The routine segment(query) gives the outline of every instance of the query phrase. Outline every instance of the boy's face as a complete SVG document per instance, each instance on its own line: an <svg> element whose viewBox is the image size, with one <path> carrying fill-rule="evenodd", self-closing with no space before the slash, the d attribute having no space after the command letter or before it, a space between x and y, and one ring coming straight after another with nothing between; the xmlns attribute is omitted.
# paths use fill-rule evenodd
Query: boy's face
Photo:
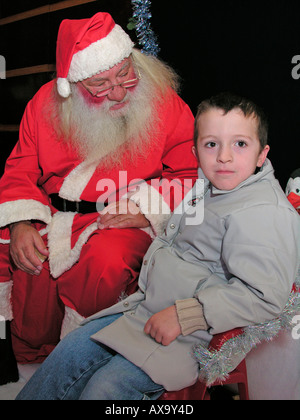
<svg viewBox="0 0 300 420"><path fill-rule="evenodd" d="M216 188L222 190L232 190L255 172L256 167L261 167L266 159L270 146L266 146L261 152L261 148L258 136L258 126L256 118L250 117L245 117L241 110L235 109L224 115L224 110L213 108L200 115L198 122L198 129L197 152L194 147L194 152L205 175Z"/></svg>

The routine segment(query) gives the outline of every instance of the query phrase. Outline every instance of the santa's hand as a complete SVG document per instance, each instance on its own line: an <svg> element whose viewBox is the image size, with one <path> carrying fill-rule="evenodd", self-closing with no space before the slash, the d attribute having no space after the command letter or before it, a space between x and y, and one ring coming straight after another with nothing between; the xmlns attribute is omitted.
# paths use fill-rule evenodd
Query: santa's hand
<svg viewBox="0 0 300 420"><path fill-rule="evenodd" d="M97 221L99 229L116 228L146 228L151 224L141 212L139 207L132 201L128 199L124 199L117 202L109 204L101 213Z"/></svg>
<svg viewBox="0 0 300 420"><path fill-rule="evenodd" d="M165 346L167 346L178 337L181 333L181 328L179 323L176 309L175 305L174 305L159 312L151 317L147 322L144 328L144 332L152 337L157 342Z"/></svg>
<svg viewBox="0 0 300 420"><path fill-rule="evenodd" d="M39 275L42 270L42 264L41 259L45 260L48 257L49 253L38 231L27 221L20 222L10 225L10 253L13 261L17 268L31 275Z"/></svg>

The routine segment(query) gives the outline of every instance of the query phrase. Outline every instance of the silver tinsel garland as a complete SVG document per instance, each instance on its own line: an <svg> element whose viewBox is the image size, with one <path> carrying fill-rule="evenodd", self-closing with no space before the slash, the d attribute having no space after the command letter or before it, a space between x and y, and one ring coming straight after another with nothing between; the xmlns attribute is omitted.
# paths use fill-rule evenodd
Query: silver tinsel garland
<svg viewBox="0 0 300 420"><path fill-rule="evenodd" d="M277 336L281 330L291 330L293 327L293 320L294 316L300 313L300 302L299 275L296 283L297 289L291 293L288 301L281 315L277 318L270 321L243 328L243 333L225 342L220 350L211 350L205 345L199 344L193 347L193 354L200 366L200 370L199 379L210 387L216 380L223 381L227 378L230 372L235 369L239 362L242 361L251 350L264 341L271 341Z"/></svg>
<svg viewBox="0 0 300 420"><path fill-rule="evenodd" d="M139 43L142 47L142 52L146 54L157 56L160 50L158 46L157 40L156 36L151 28L150 20L152 16L150 11L151 1L149 0L132 0L133 12L133 18L134 26L136 30Z"/></svg>

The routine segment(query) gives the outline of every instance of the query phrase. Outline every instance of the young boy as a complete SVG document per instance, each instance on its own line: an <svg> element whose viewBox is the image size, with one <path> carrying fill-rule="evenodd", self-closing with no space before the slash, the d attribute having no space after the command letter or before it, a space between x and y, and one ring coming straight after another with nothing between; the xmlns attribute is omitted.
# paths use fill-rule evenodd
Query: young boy
<svg viewBox="0 0 300 420"><path fill-rule="evenodd" d="M201 103L196 119L194 152L199 162L199 179L184 201L183 212L175 212L169 221L164 235L154 241L145 257L139 280L139 291L121 302L91 317L86 325L72 332L60 343L19 395L20 399L156 399L166 390L179 390L196 382L200 368L192 355L192 346L202 340L209 342L213 334L266 321L278 316L285 306L295 278L298 265L297 249L298 215L289 203L274 176L272 165L266 158L269 150L267 143L267 125L263 113L251 102L229 94L223 94ZM199 194L200 180L204 178L204 194ZM204 201L204 218L199 210Z"/></svg>

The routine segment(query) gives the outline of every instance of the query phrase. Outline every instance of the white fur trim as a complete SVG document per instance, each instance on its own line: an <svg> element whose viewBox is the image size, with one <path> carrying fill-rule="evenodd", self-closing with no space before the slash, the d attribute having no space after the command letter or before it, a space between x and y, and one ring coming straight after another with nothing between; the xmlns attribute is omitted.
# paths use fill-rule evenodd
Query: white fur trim
<svg viewBox="0 0 300 420"><path fill-rule="evenodd" d="M91 77L96 74L107 70L119 63L130 55L134 45L127 33L118 25L116 25L106 37L91 44L85 49L74 54L70 66L69 72L67 77L70 82L77 82L85 79Z"/></svg>
<svg viewBox="0 0 300 420"><path fill-rule="evenodd" d="M0 283L0 315L5 318L6 321L11 321L13 318L13 314L11 300L11 295L13 283L13 281L7 281L9 282Z"/></svg>
<svg viewBox="0 0 300 420"><path fill-rule="evenodd" d="M69 307L65 306L65 314L62 325L60 339L62 339L68 334L74 330L80 327L82 322L86 319L74 310Z"/></svg>
<svg viewBox="0 0 300 420"><path fill-rule="evenodd" d="M29 199L21 199L19 200L11 201L0 204L0 227L6 226L12 223L18 222L24 220L38 220L48 224L50 223L52 218L51 213L50 207L46 206L39 202L35 200ZM0 239L0 243L7 244L11 241L7 240ZM45 228L40 232L41 236L47 232L48 228Z"/></svg>
<svg viewBox="0 0 300 420"><path fill-rule="evenodd" d="M83 162L70 172L68 176L65 178L59 193L59 196L67 200L74 201L81 201L80 197L83 191L86 187L91 178L95 171L98 164L98 162L91 163Z"/></svg>
<svg viewBox="0 0 300 420"><path fill-rule="evenodd" d="M0 204L0 228L16 222L24 220L37 220L45 222L47 224L49 224L51 220L51 214L50 207L42 204L38 201L30 199L21 199L19 200L11 201Z"/></svg>
<svg viewBox="0 0 300 420"><path fill-rule="evenodd" d="M69 96L71 92L70 84L66 78L58 78L57 81L57 88L59 95L65 98L69 97Z"/></svg>
<svg viewBox="0 0 300 420"><path fill-rule="evenodd" d="M73 249L71 249L72 225L76 213L70 212L58 212L53 216L48 235L49 261L51 275L56 278L68 270L78 261L82 247L89 237L97 228L97 223L88 226L82 233ZM81 202L80 197L94 173L98 163L83 162L73 169L65 179L59 192L59 196L67 200Z"/></svg>
<svg viewBox="0 0 300 420"><path fill-rule="evenodd" d="M129 199L133 201L140 207L141 211L144 215L149 221L155 236L161 235L164 231L166 225L171 215L171 211L169 205L165 201L162 195L153 187L145 182L138 186L138 189L133 194L129 192L127 195ZM151 235L149 231L145 231Z"/></svg>
<svg viewBox="0 0 300 420"><path fill-rule="evenodd" d="M78 261L82 247L89 237L97 228L97 222L90 225L81 233L75 246L71 249L71 241L73 220L76 214L77 213L65 212L67 213L58 212L53 216L48 235L49 261L51 275L56 278L68 270Z"/></svg>
<svg viewBox="0 0 300 420"><path fill-rule="evenodd" d="M157 234L156 235L152 227L152 226L151 226L144 228L140 228L140 230L141 230L148 234L151 238L153 241L156 238Z"/></svg>

